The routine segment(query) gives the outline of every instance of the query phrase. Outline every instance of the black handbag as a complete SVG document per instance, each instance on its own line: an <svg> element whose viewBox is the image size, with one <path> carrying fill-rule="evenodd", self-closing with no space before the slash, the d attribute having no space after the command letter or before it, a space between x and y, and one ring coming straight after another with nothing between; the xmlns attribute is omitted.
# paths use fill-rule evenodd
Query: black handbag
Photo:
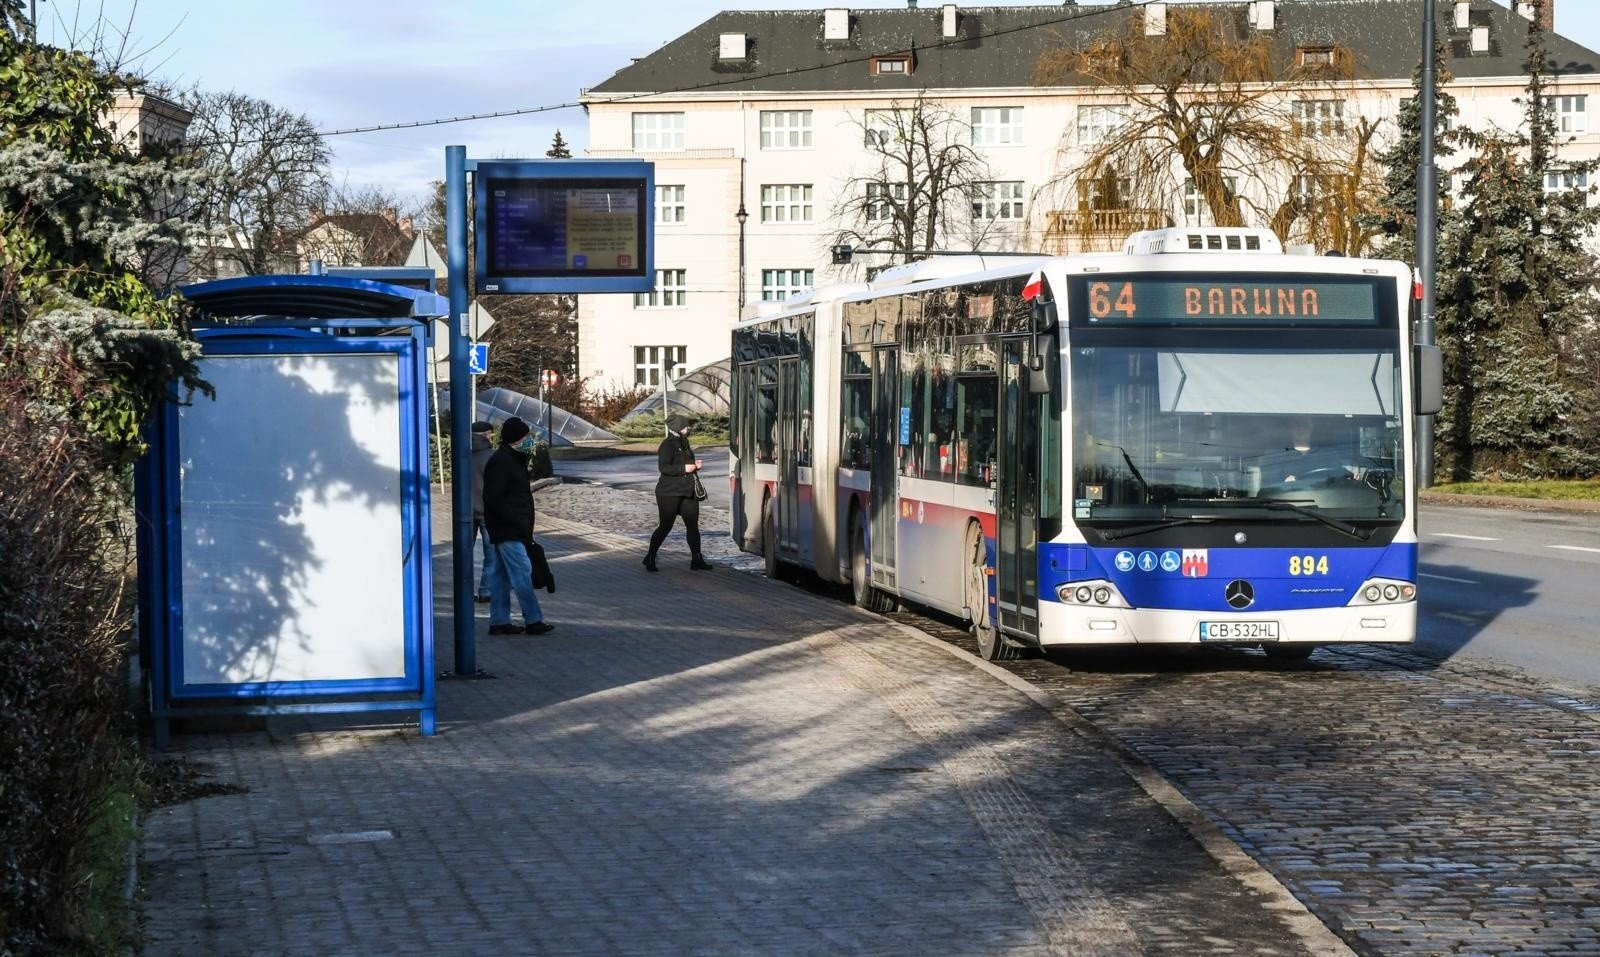
<svg viewBox="0 0 1600 957"><path fill-rule="evenodd" d="M689 474L693 480L694 498L698 501L702 502L707 499L708 493L697 471Z"/></svg>
<svg viewBox="0 0 1600 957"><path fill-rule="evenodd" d="M536 590L542 588L551 594L556 591L555 580L542 546L530 539L524 544L530 560L531 570L531 583Z"/></svg>

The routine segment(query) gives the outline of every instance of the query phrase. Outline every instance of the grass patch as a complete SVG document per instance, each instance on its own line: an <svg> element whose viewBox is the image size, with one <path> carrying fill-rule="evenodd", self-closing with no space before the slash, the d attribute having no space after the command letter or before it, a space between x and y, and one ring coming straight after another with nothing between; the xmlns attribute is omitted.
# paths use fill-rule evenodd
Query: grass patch
<svg viewBox="0 0 1600 957"><path fill-rule="evenodd" d="M84 867L81 878L84 896L79 929L83 954L108 955L121 953L134 939L135 921L124 891L130 861L128 856L134 834L138 808L131 780L119 779L113 783L98 803L86 837Z"/></svg>
<svg viewBox="0 0 1600 957"><path fill-rule="evenodd" d="M1493 496L1534 499L1600 501L1600 479L1580 481L1479 482L1451 483L1431 486L1428 491L1451 494Z"/></svg>

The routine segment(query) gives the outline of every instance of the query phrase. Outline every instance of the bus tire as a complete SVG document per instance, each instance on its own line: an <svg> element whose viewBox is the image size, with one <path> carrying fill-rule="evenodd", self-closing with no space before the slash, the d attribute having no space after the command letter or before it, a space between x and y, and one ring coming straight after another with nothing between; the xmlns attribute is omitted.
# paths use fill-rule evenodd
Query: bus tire
<svg viewBox="0 0 1600 957"><path fill-rule="evenodd" d="M1295 643L1291 644L1263 644L1263 650L1269 660L1287 663L1304 661L1308 659L1317 648L1315 644Z"/></svg>
<svg viewBox="0 0 1600 957"><path fill-rule="evenodd" d="M979 656L985 660L994 661L1012 660L1018 657L1018 649L1003 637L989 614L989 591L986 541L978 524L973 523L968 526L963 554L965 570L963 578L964 602L969 611L971 632L976 640Z"/></svg>
<svg viewBox="0 0 1600 957"><path fill-rule="evenodd" d="M852 524L850 566L853 604L869 611L881 613L893 610L894 603L889 597L872 585L867 547L865 522L858 511Z"/></svg>
<svg viewBox="0 0 1600 957"><path fill-rule="evenodd" d="M762 531L762 550L765 566L765 573L769 579L778 580L780 575L781 563L777 556L775 524L772 512L772 502L770 497L763 500L761 525Z"/></svg>

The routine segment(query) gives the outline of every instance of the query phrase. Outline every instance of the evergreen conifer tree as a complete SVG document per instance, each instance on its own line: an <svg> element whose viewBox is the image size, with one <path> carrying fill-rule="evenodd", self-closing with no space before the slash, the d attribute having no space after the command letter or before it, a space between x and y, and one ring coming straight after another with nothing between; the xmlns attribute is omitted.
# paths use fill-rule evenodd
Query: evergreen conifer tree
<svg viewBox="0 0 1600 957"><path fill-rule="evenodd" d="M572 154L568 145L564 139L559 129L557 129L554 136L551 146L545 155L549 158L571 158Z"/></svg>
<svg viewBox="0 0 1600 957"><path fill-rule="evenodd" d="M1384 194L1375 205L1374 211L1363 218L1361 226L1376 229L1389 236L1380 251L1384 257L1415 264L1417 244L1417 174L1421 161L1423 104L1421 97L1422 71L1420 67L1413 73L1413 86L1418 94L1402 102L1396 121L1397 137L1377 158L1387 171L1384 177ZM1435 140L1435 160L1444 160L1455 153L1462 134L1455 122L1459 112L1455 98L1448 92L1447 85L1453 78L1444 67L1444 48L1441 43L1436 51L1435 117L1437 128ZM1436 165L1438 172L1438 197L1449 198L1449 174ZM1453 210L1447 201L1440 211L1440 232L1448 229Z"/></svg>
<svg viewBox="0 0 1600 957"><path fill-rule="evenodd" d="M1600 210L1589 207L1590 181L1600 164L1559 159L1559 135L1547 100L1549 84L1545 35L1534 22L1529 24L1522 130L1465 136L1477 152L1461 167L1465 178L1459 215L1442 239L1440 259L1439 340L1446 358L1446 403L1439 420L1439 466L1457 480L1481 477L1520 478L1592 474L1600 464L1600 452L1593 429L1595 386L1583 376L1593 368L1594 263L1585 246L1600 221Z"/></svg>

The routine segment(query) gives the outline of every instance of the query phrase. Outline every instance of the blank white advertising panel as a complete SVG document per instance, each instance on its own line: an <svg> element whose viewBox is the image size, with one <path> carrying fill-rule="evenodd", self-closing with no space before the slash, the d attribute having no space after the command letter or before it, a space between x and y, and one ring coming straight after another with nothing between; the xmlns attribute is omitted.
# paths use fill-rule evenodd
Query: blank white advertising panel
<svg viewBox="0 0 1600 957"><path fill-rule="evenodd" d="M405 667L405 612L399 357L392 353L343 353L324 355L255 355L207 357L200 371L216 388L216 401L199 397L178 413L181 578L182 684L189 685L330 681L404 677Z"/></svg>

